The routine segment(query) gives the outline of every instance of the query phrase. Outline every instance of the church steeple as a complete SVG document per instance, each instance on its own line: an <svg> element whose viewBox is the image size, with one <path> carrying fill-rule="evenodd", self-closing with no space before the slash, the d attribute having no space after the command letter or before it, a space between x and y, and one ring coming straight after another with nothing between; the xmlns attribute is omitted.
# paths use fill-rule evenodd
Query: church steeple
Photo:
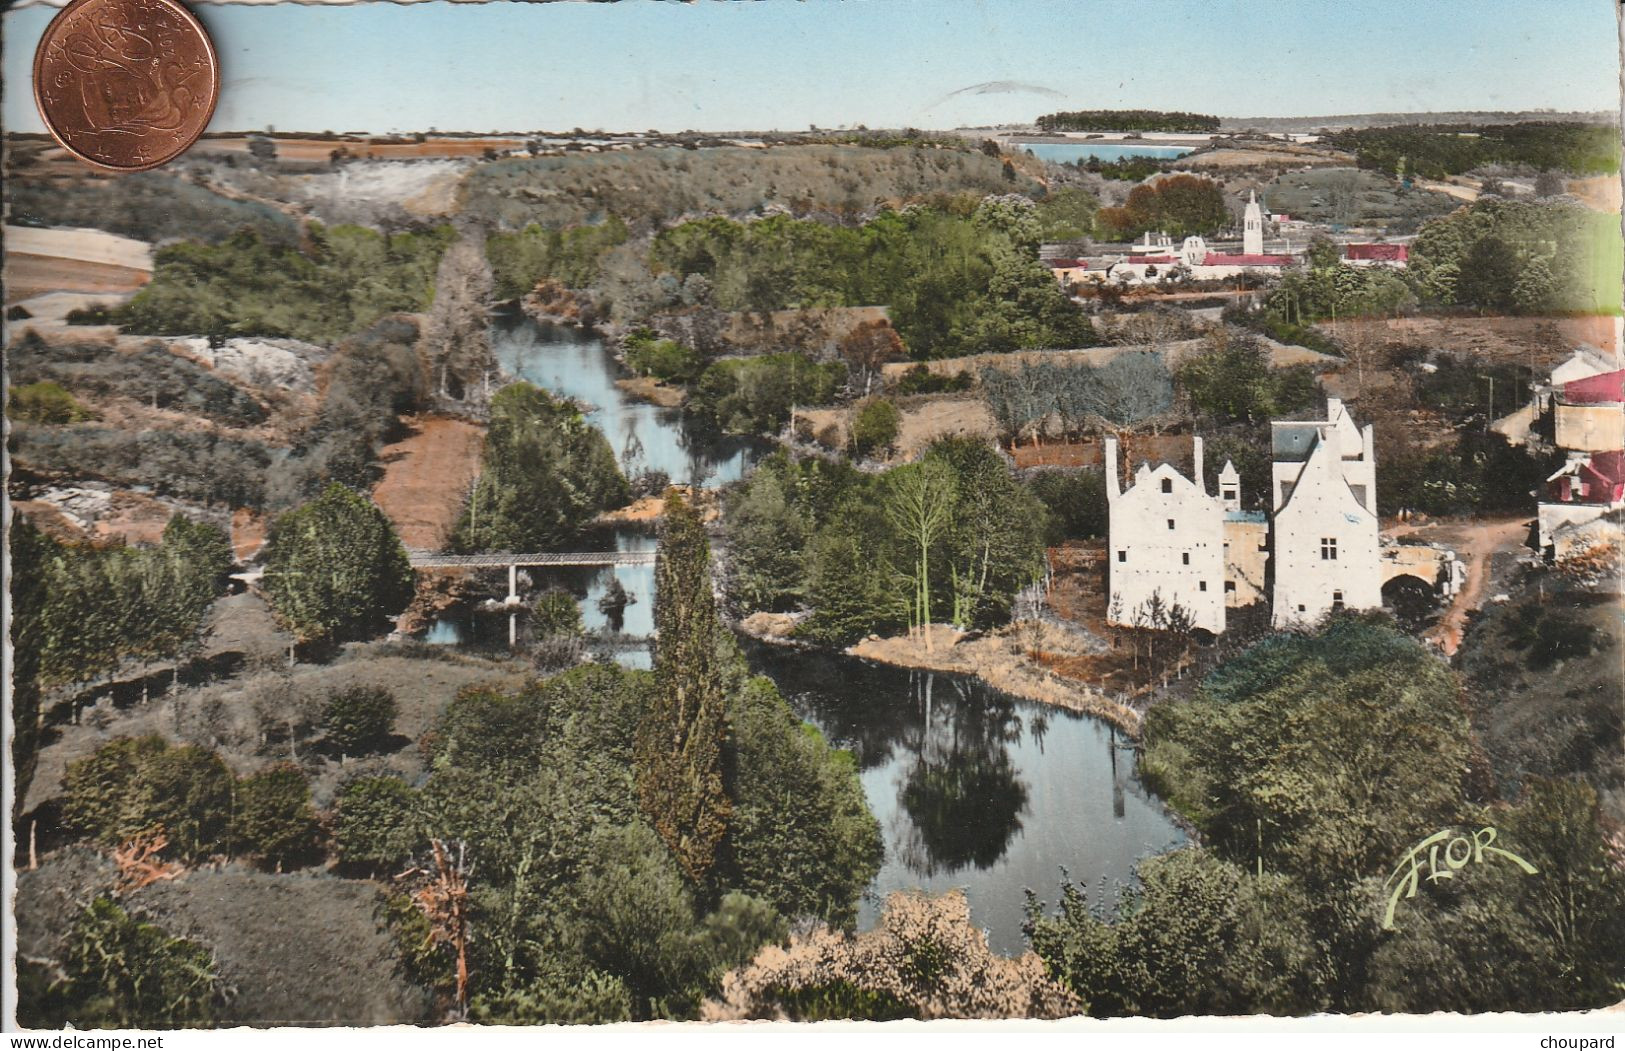
<svg viewBox="0 0 1625 1051"><path fill-rule="evenodd" d="M1263 237L1262 212L1256 198L1256 191L1250 191L1249 198L1244 214L1244 230L1243 253L1250 255L1262 255L1264 250Z"/></svg>

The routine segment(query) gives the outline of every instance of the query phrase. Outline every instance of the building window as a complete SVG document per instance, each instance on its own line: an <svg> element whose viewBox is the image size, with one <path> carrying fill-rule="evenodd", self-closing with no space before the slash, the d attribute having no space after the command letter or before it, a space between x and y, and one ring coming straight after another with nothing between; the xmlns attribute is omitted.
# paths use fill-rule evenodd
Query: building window
<svg viewBox="0 0 1625 1051"><path fill-rule="evenodd" d="M1122 563L1126 562L1127 554L1126 549L1120 549L1117 553L1118 562Z"/></svg>
<svg viewBox="0 0 1625 1051"><path fill-rule="evenodd" d="M1175 519L1167 519L1167 528L1171 531L1175 530Z"/></svg>
<svg viewBox="0 0 1625 1051"><path fill-rule="evenodd" d="M1338 556L1337 547L1337 539L1333 537L1323 537L1320 542L1321 556L1322 560L1337 560Z"/></svg>
<svg viewBox="0 0 1625 1051"><path fill-rule="evenodd" d="M1187 551L1182 554L1182 564L1186 565L1190 565L1190 555Z"/></svg>
<svg viewBox="0 0 1625 1051"><path fill-rule="evenodd" d="M1207 592L1207 581L1203 580L1204 581L1199 581L1199 591L1203 592Z"/></svg>
<svg viewBox="0 0 1625 1051"><path fill-rule="evenodd" d="M1164 493L1171 493L1173 488L1171 479L1165 478L1161 480L1161 491Z"/></svg>
<svg viewBox="0 0 1625 1051"><path fill-rule="evenodd" d="M1306 606L1302 604L1298 604L1297 610L1300 614L1306 612Z"/></svg>
<svg viewBox="0 0 1625 1051"><path fill-rule="evenodd" d="M1237 492L1234 488L1228 487L1223 488L1223 499L1227 501L1235 500L1237 497Z"/></svg>
<svg viewBox="0 0 1625 1051"><path fill-rule="evenodd" d="M1235 592L1235 582L1227 580L1224 584L1224 591L1227 593L1231 593Z"/></svg>
<svg viewBox="0 0 1625 1051"><path fill-rule="evenodd" d="M1344 608L1344 595L1342 590L1334 590L1332 597L1332 606L1335 611Z"/></svg>

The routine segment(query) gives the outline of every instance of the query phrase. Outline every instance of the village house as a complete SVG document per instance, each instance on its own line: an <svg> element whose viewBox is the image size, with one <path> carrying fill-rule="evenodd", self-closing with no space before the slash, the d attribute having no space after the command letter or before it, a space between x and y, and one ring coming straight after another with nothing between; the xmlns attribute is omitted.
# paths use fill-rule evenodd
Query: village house
<svg viewBox="0 0 1625 1051"><path fill-rule="evenodd" d="M1188 479L1170 464L1140 465L1130 486L1119 491L1117 439L1108 436L1105 446L1110 547L1108 555L1109 604L1108 619L1117 624L1149 624L1157 608L1166 611L1177 605L1190 617L1192 626L1219 635L1225 628L1224 504L1207 493L1204 483L1202 438L1193 438L1193 476ZM1234 475L1234 467L1226 463L1227 473Z"/></svg>
<svg viewBox="0 0 1625 1051"><path fill-rule="evenodd" d="M1127 489L1119 486L1118 441L1109 436L1105 443L1109 529L1108 562L1108 621L1117 625L1145 624L1149 610L1180 607L1195 626L1216 634L1224 631L1226 610L1269 600L1275 627L1313 623L1333 610L1381 607L1383 580L1400 575L1417 576L1447 594L1461 586L1460 568L1448 551L1429 549L1421 557L1397 558L1378 543L1373 428L1358 428L1339 399L1329 397L1324 420L1272 422L1271 515L1243 510L1239 472L1227 461L1218 476L1218 497L1210 495L1205 487L1202 438L1193 438L1192 477L1187 478L1171 465L1141 463Z"/></svg>
<svg viewBox="0 0 1625 1051"><path fill-rule="evenodd" d="M1369 423L1363 430L1356 425L1338 398L1328 398L1324 420L1272 422L1272 558L1274 571L1272 621L1277 627L1313 623L1332 610L1378 608L1383 602L1376 501L1374 431Z"/></svg>

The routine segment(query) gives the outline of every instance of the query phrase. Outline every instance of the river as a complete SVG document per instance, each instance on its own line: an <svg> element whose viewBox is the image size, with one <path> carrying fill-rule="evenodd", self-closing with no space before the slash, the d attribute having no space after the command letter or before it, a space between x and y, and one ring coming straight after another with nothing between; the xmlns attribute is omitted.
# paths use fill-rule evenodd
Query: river
<svg viewBox="0 0 1625 1051"><path fill-rule="evenodd" d="M1062 143L1015 143L1022 149L1043 160L1066 164L1093 157L1103 162L1112 162L1141 157L1157 160L1173 160L1190 153L1196 147L1186 146L1168 146L1108 144L1099 144L1085 141Z"/></svg>
<svg viewBox="0 0 1625 1051"><path fill-rule="evenodd" d="M873 926L885 896L896 890L964 888L975 924L987 931L994 950L1016 955L1026 948L1021 929L1026 888L1053 906L1064 874L1086 886L1092 900L1112 902L1119 886L1129 883L1137 860L1181 844L1185 837L1133 775L1134 753L1119 733L1099 719L1010 696L969 677L902 669L835 654L811 653L752 643L746 647L753 669L774 679L798 716L816 725L830 742L855 754L868 803L880 823L887 856L859 912L861 927Z"/></svg>
<svg viewBox="0 0 1625 1051"><path fill-rule="evenodd" d="M1064 872L1087 887L1094 901L1130 881L1136 861L1181 843L1183 835L1133 775L1133 753L1109 725L1097 719L1012 697L971 678L893 668L837 654L797 651L746 641L746 654L754 671L774 679L798 716L816 725L831 743L854 752L868 805L881 823L885 862L861 905L860 927L873 926L886 895L896 890L965 888L975 924L987 930L994 950L1013 955L1026 949L1021 929L1025 889L1054 904ZM675 481L729 482L742 476L762 447L741 442L718 446L689 441L679 412L634 401L613 382L625 374L596 334L505 315L492 327L493 350L508 372L594 407L587 418L602 429L630 470L661 469ZM627 666L648 668L653 620L652 566L535 570L537 583L563 585L577 595L588 630L612 629L646 644L618 648L616 658ZM452 612L431 628L427 641L495 649L506 647L506 613ZM603 530L587 546L646 549L655 543L650 528L629 526ZM618 624L597 605L614 578L634 597Z"/></svg>

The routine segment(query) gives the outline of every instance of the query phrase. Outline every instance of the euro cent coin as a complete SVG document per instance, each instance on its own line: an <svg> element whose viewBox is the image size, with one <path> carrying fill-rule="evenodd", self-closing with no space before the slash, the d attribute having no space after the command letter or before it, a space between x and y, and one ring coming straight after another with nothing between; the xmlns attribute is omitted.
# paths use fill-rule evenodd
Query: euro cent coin
<svg viewBox="0 0 1625 1051"><path fill-rule="evenodd" d="M35 100L48 131L70 154L95 167L116 172L140 171L157 167L179 156L197 140L211 119L218 97L220 80L216 50L200 22L176 0L74 0L49 23L34 58Z"/></svg>

